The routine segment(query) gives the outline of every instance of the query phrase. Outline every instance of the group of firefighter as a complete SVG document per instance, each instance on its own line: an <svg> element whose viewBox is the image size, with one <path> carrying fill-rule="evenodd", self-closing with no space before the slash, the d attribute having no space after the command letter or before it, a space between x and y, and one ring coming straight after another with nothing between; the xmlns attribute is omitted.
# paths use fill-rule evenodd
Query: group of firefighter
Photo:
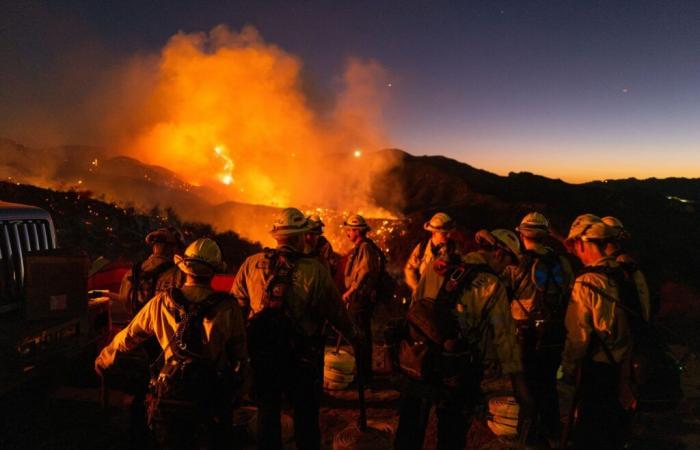
<svg viewBox="0 0 700 450"><path fill-rule="evenodd" d="M584 214L575 219L562 246L554 245L548 219L538 211L527 214L515 229L481 230L474 235L475 251L464 253L454 238L456 222L441 211L423 225L431 236L416 246L404 268L404 281L413 293L393 346L403 381L394 449L422 449L431 409L436 408L438 449L463 449L485 379L509 379L519 406L517 445L521 448L567 448L590 449L624 448L635 405L631 365L636 331L650 319L649 293L644 277L631 257L623 251L629 235L618 218ZM284 401L292 408L296 449L320 449L319 411L323 384L324 349L329 329L340 335L354 350L359 380L372 388L372 318L376 305L391 295L384 252L368 237L370 226L360 214L348 217L342 226L352 245L343 268L323 232L324 224L318 216L306 216L298 209L288 208L278 213L270 233L278 245L247 258L238 270L229 294L214 291L212 277L223 270L222 251L212 239L199 239L186 246L178 229L160 229L146 236L153 253L129 270L115 299L124 304L134 316L95 359L96 372L104 375L126 353L155 338L158 344L151 352L153 372L144 402L146 420L158 447L165 448L236 448L240 443L231 430L232 416L243 397L257 405L256 446L262 449L283 449L281 418ZM334 279L342 279L343 290L339 290ZM574 274L571 264L582 267Z"/></svg>

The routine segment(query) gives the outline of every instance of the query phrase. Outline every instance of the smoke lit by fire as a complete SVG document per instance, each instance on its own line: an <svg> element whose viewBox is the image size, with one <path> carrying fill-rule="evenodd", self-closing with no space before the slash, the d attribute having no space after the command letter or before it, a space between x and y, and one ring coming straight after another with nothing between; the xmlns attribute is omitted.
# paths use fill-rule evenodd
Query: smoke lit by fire
<svg viewBox="0 0 700 450"><path fill-rule="evenodd" d="M143 120L134 126L132 117L123 117L131 132L120 135L119 150L147 163L163 166L179 174L194 185L213 187L223 199L272 206L328 207L337 210L365 210L374 215L386 215L372 204L369 190L372 178L390 165L391 161L376 161L364 165L359 148L378 149L388 145L380 130L381 113L386 83L384 70L377 62L349 59L333 108L325 114L318 113L302 89L301 60L266 41L252 27L246 27L239 34L219 25L209 33L178 34L172 37L155 62L142 58L134 62L139 68L130 67L128 73L140 73L148 86L138 88L147 94L127 111L138 110ZM110 118L111 126L119 126L119 116Z"/></svg>
<svg viewBox="0 0 700 450"><path fill-rule="evenodd" d="M108 200L145 207L172 206L184 219L210 222L220 229L233 229L247 237L270 244L269 231L272 209L252 216L236 205L241 203L277 207L295 206L307 210L322 209L340 217L350 212L362 212L369 217L392 218L390 213L378 207L372 199L372 183L395 163L387 153L382 156L373 151L390 146L382 131L382 109L387 99L387 74L379 62L348 58L344 73L338 79L336 92L325 93L322 107L312 101L302 75L302 62L295 56L264 40L254 28L248 26L236 33L221 25L206 33L177 33L157 55L138 54L99 81L97 90L86 90L87 99L80 102L100 111L89 115L96 123L84 123L85 130L102 130L98 140L114 154L128 155L144 163L170 169L179 178L165 184L189 195L172 202L173 191L165 198L156 191L143 192L143 188L133 183L103 186L98 173L110 173L117 169L106 162L109 154L91 149L83 165L69 167L75 175L65 174L66 149L56 151L55 161L43 156L41 171L29 162L29 155L20 150L7 161L7 175L45 187L65 188L66 183L106 196ZM143 173L143 181L151 182L152 168ZM329 227L328 232L343 237L339 227ZM90 173L84 184L81 166ZM24 174L21 167L34 167Z"/></svg>

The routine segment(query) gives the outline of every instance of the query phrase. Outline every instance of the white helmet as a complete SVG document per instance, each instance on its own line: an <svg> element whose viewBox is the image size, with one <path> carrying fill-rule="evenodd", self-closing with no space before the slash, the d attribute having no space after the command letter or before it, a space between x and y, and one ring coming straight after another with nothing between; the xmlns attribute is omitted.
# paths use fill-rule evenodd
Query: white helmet
<svg viewBox="0 0 700 450"><path fill-rule="evenodd" d="M277 215L273 224L273 228L270 232L274 238L278 237L287 236L308 232L313 227L305 215L299 210L295 208L286 208Z"/></svg>
<svg viewBox="0 0 700 450"><path fill-rule="evenodd" d="M184 252L184 256L174 255L174 261L179 270L189 275L198 276L212 276L222 267L222 253L217 243L211 239L207 238L201 238L190 244Z"/></svg>

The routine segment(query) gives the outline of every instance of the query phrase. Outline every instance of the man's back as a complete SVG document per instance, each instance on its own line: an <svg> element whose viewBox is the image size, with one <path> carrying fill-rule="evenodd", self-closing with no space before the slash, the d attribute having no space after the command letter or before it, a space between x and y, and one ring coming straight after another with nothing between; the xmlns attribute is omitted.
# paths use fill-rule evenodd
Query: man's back
<svg viewBox="0 0 700 450"><path fill-rule="evenodd" d="M292 282L288 293L285 298L285 306L289 315L307 336L314 336L320 334L324 319L328 321L343 333L352 336L352 328L337 290L328 270L314 258L295 253L286 252L293 266ZM235 277L231 292L245 308L249 308L254 315L263 309L267 286L274 274L275 252L268 251L256 254L246 259Z"/></svg>

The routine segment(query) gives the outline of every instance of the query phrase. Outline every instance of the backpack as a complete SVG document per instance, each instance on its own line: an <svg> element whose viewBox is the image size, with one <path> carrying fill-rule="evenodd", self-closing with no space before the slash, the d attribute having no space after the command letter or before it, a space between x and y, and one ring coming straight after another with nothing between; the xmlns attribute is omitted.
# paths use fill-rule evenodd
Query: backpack
<svg viewBox="0 0 700 450"><path fill-rule="evenodd" d="M254 314L248 322L247 327L248 348L254 368L264 366L264 370L274 367L287 366L293 363L300 364L309 364L316 368L319 353L322 357L322 345L319 338L305 336L287 310L288 293L293 288L293 274L295 270L297 260L304 256L296 253L281 251L273 249L265 249L265 257L271 271L271 275L265 287L261 310Z"/></svg>
<svg viewBox="0 0 700 450"><path fill-rule="evenodd" d="M396 291L397 284L394 278L389 273L387 269L387 260L386 256L379 246L375 242L370 239L365 240L378 254L380 258L380 270L374 290L376 294L376 301L388 301L393 298Z"/></svg>
<svg viewBox="0 0 700 450"><path fill-rule="evenodd" d="M422 241L419 245L419 249L418 260L423 261L428 246L431 240L429 239ZM448 256L454 253L456 249L456 245L454 241L450 239L446 243L447 250L446 252Z"/></svg>
<svg viewBox="0 0 700 450"><path fill-rule="evenodd" d="M531 340L532 344L536 350L545 347L562 348L565 338L564 318L570 293L566 285L566 275L559 256L555 252L550 250L543 254L537 253L530 250L524 250L519 265L520 277L515 280L514 287L509 289L509 296L525 313L527 317L525 323L518 323L519 339L527 341ZM528 278L535 288L535 294L531 310L527 310L514 295Z"/></svg>
<svg viewBox="0 0 700 450"><path fill-rule="evenodd" d="M235 368L218 366L204 353L203 342L204 333L203 320L220 304L225 301L236 302L229 293L215 292L201 302L190 302L178 288L171 288L169 294L176 306L175 316L180 319L175 334L167 346L173 351L173 356L163 363L165 348L151 367L163 366L157 373L152 375L146 400L147 424L154 430L158 425L174 419L191 418L195 423L200 422L213 414L218 400L224 401L232 395L235 382Z"/></svg>
<svg viewBox="0 0 700 450"><path fill-rule="evenodd" d="M457 386L465 377L474 377L482 358L478 347L492 304L484 305L478 326L469 327L459 321L454 311L457 302L464 289L471 284L479 273L485 272L492 273L489 266L461 263L448 270L436 299L424 298L414 300L409 308L406 318L407 327L406 338L399 343L399 367L408 378L418 381L440 381L444 384Z"/></svg>
<svg viewBox="0 0 700 450"><path fill-rule="evenodd" d="M172 261L168 261L149 271L145 271L141 268L144 261L139 261L134 263L131 270L131 274L128 278L130 285L128 291L128 308L130 313L134 315L152 298L155 296L158 281L160 276L175 266Z"/></svg>
<svg viewBox="0 0 700 450"><path fill-rule="evenodd" d="M580 274L591 273L599 273L604 275L613 281L618 290L619 300L617 304L624 312L630 326L633 337L638 338L647 329L649 325L644 318L640 297L635 283L633 277L633 272L628 272L629 267L619 265L618 267L600 266L592 266L583 268ZM608 294L596 288L594 290L610 302L616 300Z"/></svg>

